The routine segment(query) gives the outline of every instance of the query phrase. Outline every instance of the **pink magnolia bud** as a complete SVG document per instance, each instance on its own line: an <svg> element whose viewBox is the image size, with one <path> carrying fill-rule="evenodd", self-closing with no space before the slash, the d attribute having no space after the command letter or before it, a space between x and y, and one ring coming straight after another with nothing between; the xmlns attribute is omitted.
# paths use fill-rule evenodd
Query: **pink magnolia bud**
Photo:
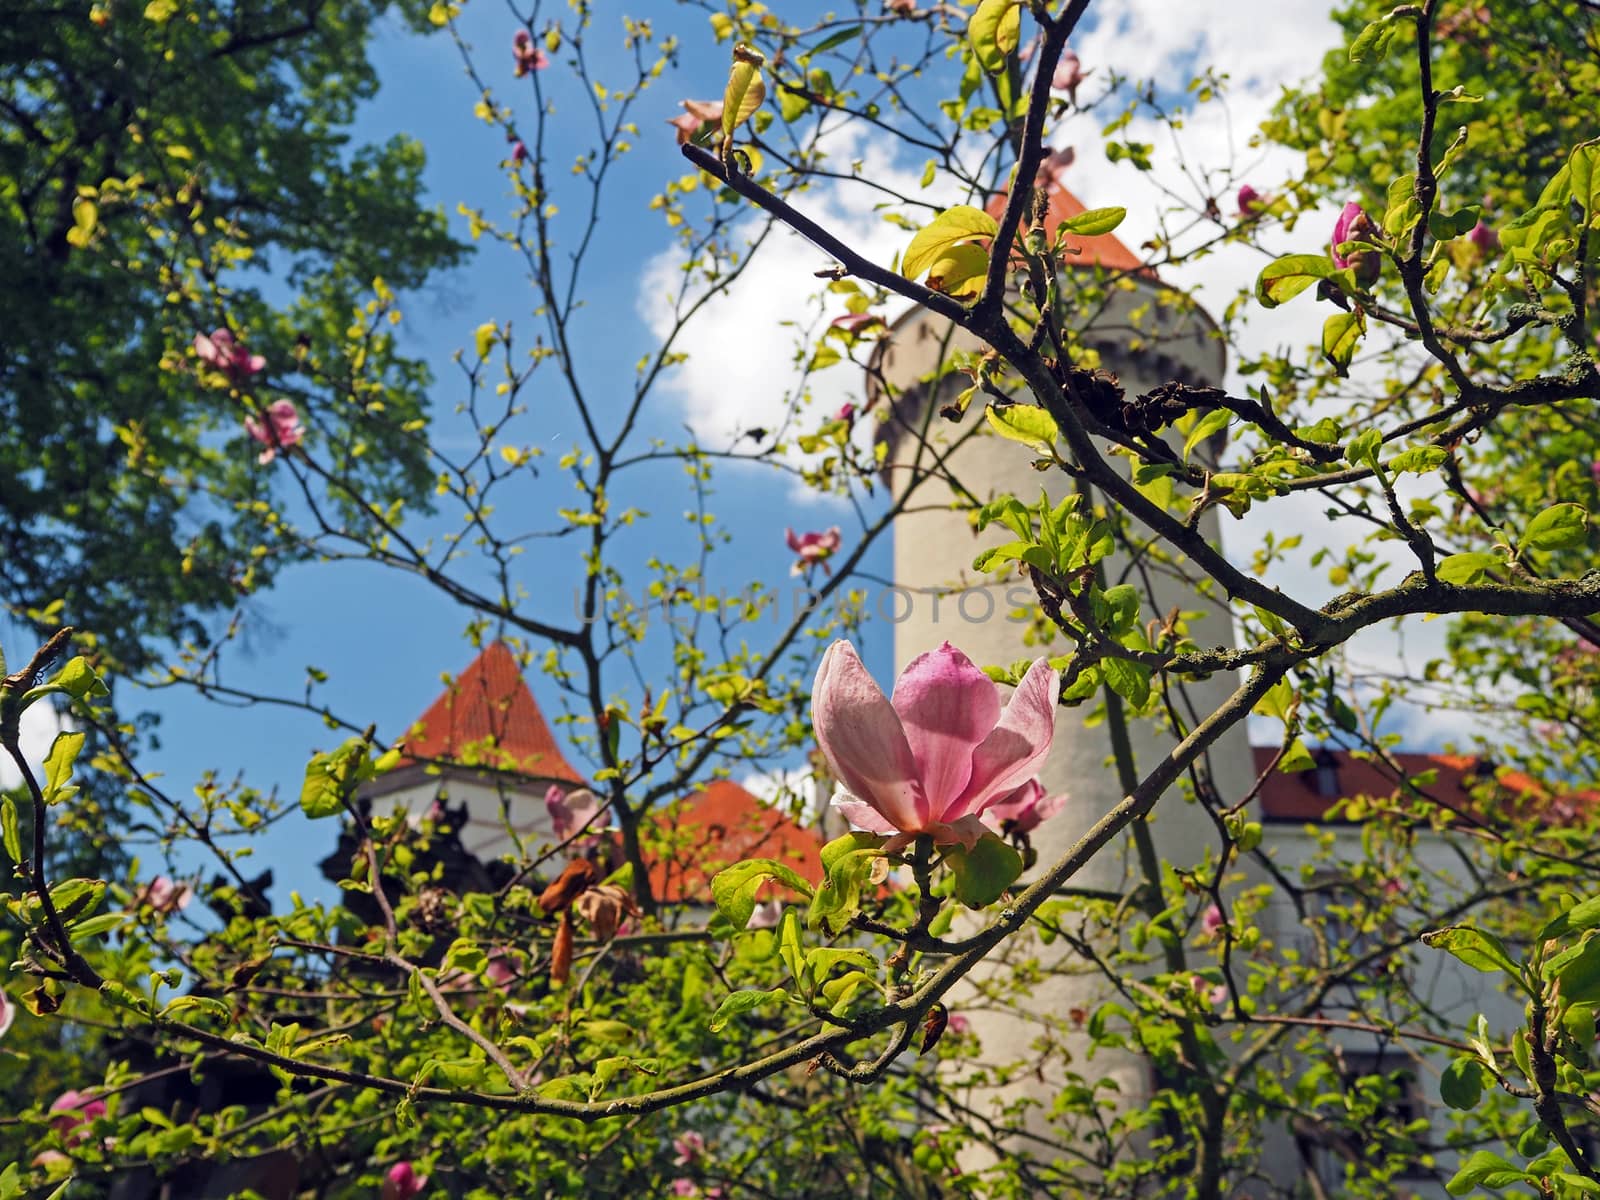
<svg viewBox="0 0 1600 1200"><path fill-rule="evenodd" d="M394 1164L386 1174L380 1193L381 1200L412 1200L423 1192L426 1186L428 1177L417 1175L411 1163L403 1160Z"/></svg>
<svg viewBox="0 0 1600 1200"><path fill-rule="evenodd" d="M1358 282L1368 286L1377 279L1381 270L1382 256L1377 250L1359 249L1345 255L1340 252L1340 246L1352 241L1377 242L1378 236L1376 228L1359 203L1351 200L1344 208L1334 228L1331 245L1331 257L1335 267L1354 269Z"/></svg>
<svg viewBox="0 0 1600 1200"><path fill-rule="evenodd" d="M1242 184L1237 193L1237 204L1238 212L1243 216L1254 216L1261 210L1262 195L1251 184Z"/></svg>

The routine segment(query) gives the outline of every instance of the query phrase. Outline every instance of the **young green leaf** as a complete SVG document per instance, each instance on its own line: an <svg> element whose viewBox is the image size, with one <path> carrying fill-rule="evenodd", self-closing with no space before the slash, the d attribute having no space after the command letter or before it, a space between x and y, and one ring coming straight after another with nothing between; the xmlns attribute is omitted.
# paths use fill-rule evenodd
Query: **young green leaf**
<svg viewBox="0 0 1600 1200"><path fill-rule="evenodd" d="M1021 0L982 0L968 22L968 37L978 61L989 74L997 74L1004 70L1008 56L1017 49L1020 41Z"/></svg>
<svg viewBox="0 0 1600 1200"><path fill-rule="evenodd" d="M1002 408L991 406L986 411L986 418L990 426L1003 436L1024 445L1042 455L1052 455L1059 430L1054 418L1044 409L1033 404L1010 404Z"/></svg>
<svg viewBox="0 0 1600 1200"><path fill-rule="evenodd" d="M906 278L917 279L948 254L953 247L980 238L992 238L999 229L994 217L972 206L958 205L942 212L914 236L902 259L901 269Z"/></svg>
<svg viewBox="0 0 1600 1200"><path fill-rule="evenodd" d="M1279 258L1262 269L1256 284L1256 297L1264 307L1274 308L1292 298L1319 280L1333 277L1337 269L1326 255L1293 254Z"/></svg>

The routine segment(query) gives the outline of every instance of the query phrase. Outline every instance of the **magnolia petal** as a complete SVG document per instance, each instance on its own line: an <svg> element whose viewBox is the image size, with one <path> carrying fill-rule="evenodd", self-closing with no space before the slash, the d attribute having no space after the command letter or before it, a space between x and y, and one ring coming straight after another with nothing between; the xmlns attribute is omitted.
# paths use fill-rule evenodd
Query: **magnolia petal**
<svg viewBox="0 0 1600 1200"><path fill-rule="evenodd" d="M918 778L917 765L898 715L848 642L836 641L825 654L817 674L812 697L812 718L818 744L834 775L854 797L870 805L898 830L915 831L923 826L929 806Z"/></svg>
<svg viewBox="0 0 1600 1200"><path fill-rule="evenodd" d="M916 761L933 820L942 820L946 809L963 793L971 777L973 753L996 726L1002 711L995 684L960 651L946 642L937 650L917 656L903 671L895 685L891 702L898 715Z"/></svg>
<svg viewBox="0 0 1600 1200"><path fill-rule="evenodd" d="M1054 712L1059 692L1059 674L1041 657L1032 664L1008 702L994 730L973 752L971 778L959 801L942 814L945 820L982 812L990 802L1038 772L1050 749L1054 731Z"/></svg>
<svg viewBox="0 0 1600 1200"><path fill-rule="evenodd" d="M835 798L830 804L854 827L868 832L886 835L896 834L900 831L871 805L863 801L852 799Z"/></svg>
<svg viewBox="0 0 1600 1200"><path fill-rule="evenodd" d="M936 845L961 844L966 850L971 850L980 838L993 832L978 815L968 815L951 822L940 822L931 824L925 832L932 836Z"/></svg>

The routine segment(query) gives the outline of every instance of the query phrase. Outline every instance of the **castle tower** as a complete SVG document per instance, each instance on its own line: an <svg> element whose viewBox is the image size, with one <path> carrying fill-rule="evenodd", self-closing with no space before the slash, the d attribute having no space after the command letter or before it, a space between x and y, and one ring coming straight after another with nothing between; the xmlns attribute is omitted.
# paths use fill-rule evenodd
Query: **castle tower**
<svg viewBox="0 0 1600 1200"><path fill-rule="evenodd" d="M462 846L470 853L489 859L512 850L510 831L535 844L550 837L551 827L543 797L552 784L565 792L588 786L582 777L566 760L524 679L516 659L506 644L495 640L447 687L405 733L406 757L398 767L365 786L362 793L383 813L398 807L421 816L443 792L452 805L466 805L466 823L461 832Z"/></svg>
<svg viewBox="0 0 1600 1200"><path fill-rule="evenodd" d="M972 506L939 476L924 482L894 530L894 632L897 667L948 640L982 666L1068 650L1060 638L1048 649L1023 644L1024 623L1009 614L1035 604L1032 588L1015 575L996 581L971 570L981 550L1013 539L1000 525L978 533L970 519ZM926 382L950 353L983 349L976 339L939 317L917 309L900 320L880 346L878 366L898 391L893 419L885 423L887 476L897 498L909 479L927 474L942 454L953 478L980 504L1006 492L1034 504L1041 486L1058 502L1074 487L1066 475L1031 471L1027 450L992 433L976 410L955 424L939 414L968 379L959 375L935 389ZM1131 397L1173 379L1196 383L1220 383L1226 352L1210 318L1166 289L1127 247L1110 234L1070 240L1067 273L1084 272L1061 289L1070 299L1076 282L1089 284L1097 305L1082 335ZM1058 710L1054 748L1041 778L1049 794L1068 794L1067 807L1031 835L1042 864L1056 859L1125 794L1112 763L1108 726L1085 724L1100 700L1098 694L1078 708ZM1055 1043L1067 1045L1075 1069L1090 1079L1114 1077L1124 1105L1137 1106L1152 1086L1141 1059L1100 1053L1085 1063L1086 1038L1072 1033L1068 1013L1091 1011L1107 990L1095 975L1073 968L1060 941L1017 947L1022 955L1037 954L1054 975L1031 990L1030 1009L1052 1024ZM1189 631L1203 647L1233 643L1232 625L1223 603L1203 597L1174 573L1136 571L1121 552L1104 563L1108 583L1132 582L1141 592L1140 622L1161 618L1175 606L1190 614ZM1151 828L1160 857L1181 866L1195 866L1217 841L1208 817L1174 788L1152 813ZM952 1000L974 1005L968 1017L983 1042L985 1062L1035 1064L1034 1044L1045 1028L1035 1020L983 1009L981 977L974 979L974 993ZM1224 798L1246 795L1255 775L1242 723L1212 750L1213 780ZM1125 894L1138 876L1128 838L1105 849L1070 885ZM1046 1113L1063 1082L1055 1068L1041 1077L1027 1071L993 1098L1036 1100ZM1173 739L1147 721L1133 720L1130 732L1138 771L1144 772L1170 749ZM1188 686L1196 712L1209 713L1237 684L1229 674ZM1045 228L1050 233L1084 206L1065 189L1053 188ZM1203 516L1200 529L1214 546L1221 540L1214 507ZM996 981L1010 968L998 963L990 969ZM1043 1133L1043 1117L1034 1116L1026 1124ZM989 210L997 216L1005 198L997 196Z"/></svg>

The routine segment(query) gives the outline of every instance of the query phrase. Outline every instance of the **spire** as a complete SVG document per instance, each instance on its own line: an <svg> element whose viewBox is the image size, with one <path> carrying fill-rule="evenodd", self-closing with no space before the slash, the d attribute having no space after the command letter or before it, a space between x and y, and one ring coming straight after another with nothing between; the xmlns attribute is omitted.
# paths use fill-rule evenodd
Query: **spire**
<svg viewBox="0 0 1600 1200"><path fill-rule="evenodd" d="M457 677L409 729L406 742L409 761L440 762L518 772L543 780L582 785L583 777L566 761L508 646L495 640Z"/></svg>

